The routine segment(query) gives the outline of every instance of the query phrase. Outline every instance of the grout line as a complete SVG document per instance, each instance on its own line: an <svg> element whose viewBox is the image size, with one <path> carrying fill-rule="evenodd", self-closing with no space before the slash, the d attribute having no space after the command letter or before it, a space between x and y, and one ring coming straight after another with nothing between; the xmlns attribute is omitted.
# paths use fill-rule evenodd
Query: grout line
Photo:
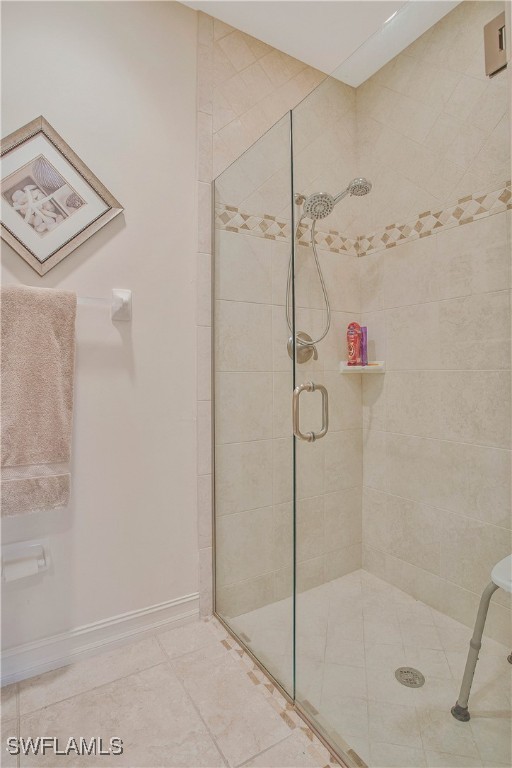
<svg viewBox="0 0 512 768"><path fill-rule="evenodd" d="M436 750L432 745L426 747L422 728L420 724L420 720L418 715L418 711L419 707L415 705L415 712L419 727L420 738L422 743L423 751L435 751L443 752L443 754L451 754L439 749ZM448 713L444 708L442 709L429 706L428 709L428 713L435 712L442 712L448 718ZM479 750L472 732L469 728L469 731L478 756L480 757L480 750ZM456 755L456 756L465 758L470 760L475 758L464 755ZM485 766L485 762L481 764Z"/></svg>
<svg viewBox="0 0 512 768"><path fill-rule="evenodd" d="M237 299L231 299L223 297L216 297L215 300L218 303L224 303L260 306L271 308L275 308L284 312L285 307L285 303L277 303L270 301L261 301ZM299 304L295 305L297 310L307 310L312 312L325 313L325 307L308 304ZM332 314L342 314L346 315L361 314L361 309L349 308L339 309L335 307L331 307ZM498 291L489 291L486 293L495 293ZM502 290L503 294L508 291ZM290 368L292 363L290 359Z"/></svg>
<svg viewBox="0 0 512 768"><path fill-rule="evenodd" d="M363 491L365 487L388 496L410 502L453 515L467 521L468 520L479 523L483 526L488 526L495 528L504 533L510 534L510 529L476 518L470 517L443 507L439 507L430 503L403 496L399 494L377 488L367 485L363 485ZM422 569L429 573L436 575L434 572L426 571L426 569Z"/></svg>
<svg viewBox="0 0 512 768"><path fill-rule="evenodd" d="M362 627L364 666L366 690L366 702L367 724L367 732L368 748L370 751L370 722L369 705L370 699L368 683L367 649L365 630L365 617L363 607L363 586L361 580L361 607ZM362 502L361 504L361 515L362 513ZM362 541L361 543L361 550L362 548ZM361 563L362 561L362 554L361 556Z"/></svg>
<svg viewBox="0 0 512 768"><path fill-rule="evenodd" d="M363 316L372 315L380 313L388 313L395 310L408 309L434 304L439 304L443 302L451 302L463 299L468 299L502 293L507 294L510 289L506 289L492 290L488 290L458 294L442 298L437 298L429 300L417 301L410 304L402 304L387 306L382 306L361 310L360 312Z"/></svg>
<svg viewBox="0 0 512 768"><path fill-rule="evenodd" d="M177 659L195 652L201 650L201 648L194 649L196 651L187 652L171 659L164 646L161 644L159 639L157 638L158 643L164 654L167 660L167 661L187 698L203 724L207 732L212 740L214 745L218 751L226 767L230 765L230 764L219 745L217 740L207 724L193 698L186 688L180 677L176 672L174 668L173 662Z"/></svg>
<svg viewBox="0 0 512 768"><path fill-rule="evenodd" d="M493 446L485 444L467 442L427 436L418 435L411 433L403 433L363 426L363 431L368 431L379 432L399 437L410 437L422 440L435 442L446 443L453 445L462 445L479 448L483 448L495 451L503 451L510 454L510 448L505 448L498 446Z"/></svg>
<svg viewBox="0 0 512 768"><path fill-rule="evenodd" d="M449 297L439 298L421 302L415 302L414 304L396 305L373 310L362 310L361 315L374 314L381 312L389 312L393 310L433 304L440 304L446 302L446 303L464 299L486 296L491 296L497 294L509 295L510 290L509 288L501 289L489 290L467 293Z"/></svg>
<svg viewBox="0 0 512 768"><path fill-rule="evenodd" d="M510 373L510 364L508 367L498 368L451 368L453 369L445 368L387 368L388 379L390 374L429 373L459 373L463 374L472 373ZM497 340L507 342L511 340L507 337L497 339Z"/></svg>
<svg viewBox="0 0 512 768"><path fill-rule="evenodd" d="M428 575L452 585L472 596L479 599L482 593L476 593L445 577L425 569L413 563L411 563L391 553L373 546L365 545L370 549L379 552L393 559L406 564ZM474 624L470 625L465 624L459 619L454 618L440 609L433 606L429 606L440 613L447 616L460 624L467 629L471 630ZM484 633L484 638L488 638L494 642L503 645L501 641L490 635ZM496 603L494 604L506 610L509 608L502 603ZM418 602L425 602L418 598L413 598ZM506 533L511 533L506 528ZM401 589L399 586L395 588Z"/></svg>
<svg viewBox="0 0 512 768"><path fill-rule="evenodd" d="M363 426L363 430L370 431L380 432L400 437L406 437L448 443L456 445L462 445L476 448L480 448L510 452L512 448L505 446L499 446L483 443L471 442L459 440L452 440L444 438L421 435L413 433L398 432L386 430L378 430L374 428L366 426Z"/></svg>
<svg viewBox="0 0 512 768"><path fill-rule="evenodd" d="M289 731L291 732L275 743L260 752L253 755L246 760L236 766L236 768L242 768L254 759L266 754L275 747L292 738L294 731Z"/></svg>
<svg viewBox="0 0 512 768"><path fill-rule="evenodd" d="M263 438L259 438L255 440L239 440L228 442L216 443L217 447L228 445L243 445L255 443L261 443L272 442L278 440L286 440L291 439L293 435L292 434L284 436L279 436ZM339 434L349 432L361 432L364 427L358 426L356 427L348 427L337 430L329 430L329 434ZM201 402L210 402L209 400L207 401L198 401ZM383 429L378 431L384 431Z"/></svg>
<svg viewBox="0 0 512 768"><path fill-rule="evenodd" d="M109 685L147 671L154 668L167 663L165 659L143 668L135 670L111 680L106 681L87 689L83 690L61 699L56 700L30 711L22 713L20 708L20 720L42 710L87 694ZM50 674L47 672L39 676L26 679L32 681L46 674ZM68 666L75 666L82 662L73 662ZM89 658L92 659L97 658L97 655ZM58 670L50 670L51 673ZM67 667L62 667L58 669L64 669Z"/></svg>

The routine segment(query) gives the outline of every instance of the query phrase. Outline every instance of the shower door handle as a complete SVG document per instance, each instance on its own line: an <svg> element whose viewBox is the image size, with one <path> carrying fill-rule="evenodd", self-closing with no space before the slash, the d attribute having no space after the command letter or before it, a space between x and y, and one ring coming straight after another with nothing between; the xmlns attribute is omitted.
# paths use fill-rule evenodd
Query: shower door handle
<svg viewBox="0 0 512 768"><path fill-rule="evenodd" d="M324 437L327 433L329 424L328 409L328 393L325 386L310 381L297 386L294 390L292 400L292 413L293 433L299 439L309 442L313 442ZM303 391L311 392L320 391L322 398L322 429L318 432L314 432L302 433L300 429L300 396Z"/></svg>

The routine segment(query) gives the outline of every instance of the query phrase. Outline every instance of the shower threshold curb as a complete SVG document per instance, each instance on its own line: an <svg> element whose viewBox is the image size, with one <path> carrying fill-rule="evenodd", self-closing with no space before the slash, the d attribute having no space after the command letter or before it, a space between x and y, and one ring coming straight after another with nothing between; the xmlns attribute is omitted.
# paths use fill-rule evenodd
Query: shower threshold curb
<svg viewBox="0 0 512 768"><path fill-rule="evenodd" d="M284 700L285 706L280 708L280 716L292 730L299 726L313 747L315 738L319 741L321 746L327 751L330 757L330 763L323 768L340 766L344 768L369 768L364 760L347 744L345 754L337 750L311 719L306 710L297 703L257 658L247 645L215 611L211 616L227 633L240 648L234 650L228 643L221 641L227 649L237 651L239 660L242 660L244 654L250 659L254 666L263 676L267 682L263 682L265 688L272 694L271 688L275 689ZM251 669L247 674L254 684L261 683ZM293 715L301 721L304 725L294 722Z"/></svg>

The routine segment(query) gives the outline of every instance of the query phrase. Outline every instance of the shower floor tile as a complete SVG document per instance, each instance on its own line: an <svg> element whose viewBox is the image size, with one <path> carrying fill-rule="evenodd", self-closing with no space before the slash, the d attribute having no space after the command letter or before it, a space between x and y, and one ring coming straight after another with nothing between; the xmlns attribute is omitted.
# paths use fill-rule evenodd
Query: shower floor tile
<svg viewBox="0 0 512 768"><path fill-rule="evenodd" d="M296 696L320 727L345 751L350 747L372 768L455 768L459 766L493 768L512 765L511 666L506 659L511 650L489 638L484 638L470 700L471 722L462 724L452 717L450 710L457 698L472 630L365 571L357 571L298 595L296 610ZM249 647L280 682L289 682L292 666L291 598L232 619L233 628L250 639ZM401 666L411 666L422 672L426 680L421 688L407 688L396 681L395 670ZM280 637L278 658L275 643L276 635Z"/></svg>

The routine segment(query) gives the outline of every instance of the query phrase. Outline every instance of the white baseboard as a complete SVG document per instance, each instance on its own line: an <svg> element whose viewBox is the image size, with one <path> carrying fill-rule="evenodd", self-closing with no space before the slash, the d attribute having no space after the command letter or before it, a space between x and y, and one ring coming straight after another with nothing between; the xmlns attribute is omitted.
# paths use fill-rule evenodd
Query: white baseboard
<svg viewBox="0 0 512 768"><path fill-rule="evenodd" d="M1 653L1 686L31 677L95 655L100 650L105 650L128 642L136 636L151 633L166 626L178 626L199 616L199 597L197 592L176 599L109 618L56 635L12 648Z"/></svg>

